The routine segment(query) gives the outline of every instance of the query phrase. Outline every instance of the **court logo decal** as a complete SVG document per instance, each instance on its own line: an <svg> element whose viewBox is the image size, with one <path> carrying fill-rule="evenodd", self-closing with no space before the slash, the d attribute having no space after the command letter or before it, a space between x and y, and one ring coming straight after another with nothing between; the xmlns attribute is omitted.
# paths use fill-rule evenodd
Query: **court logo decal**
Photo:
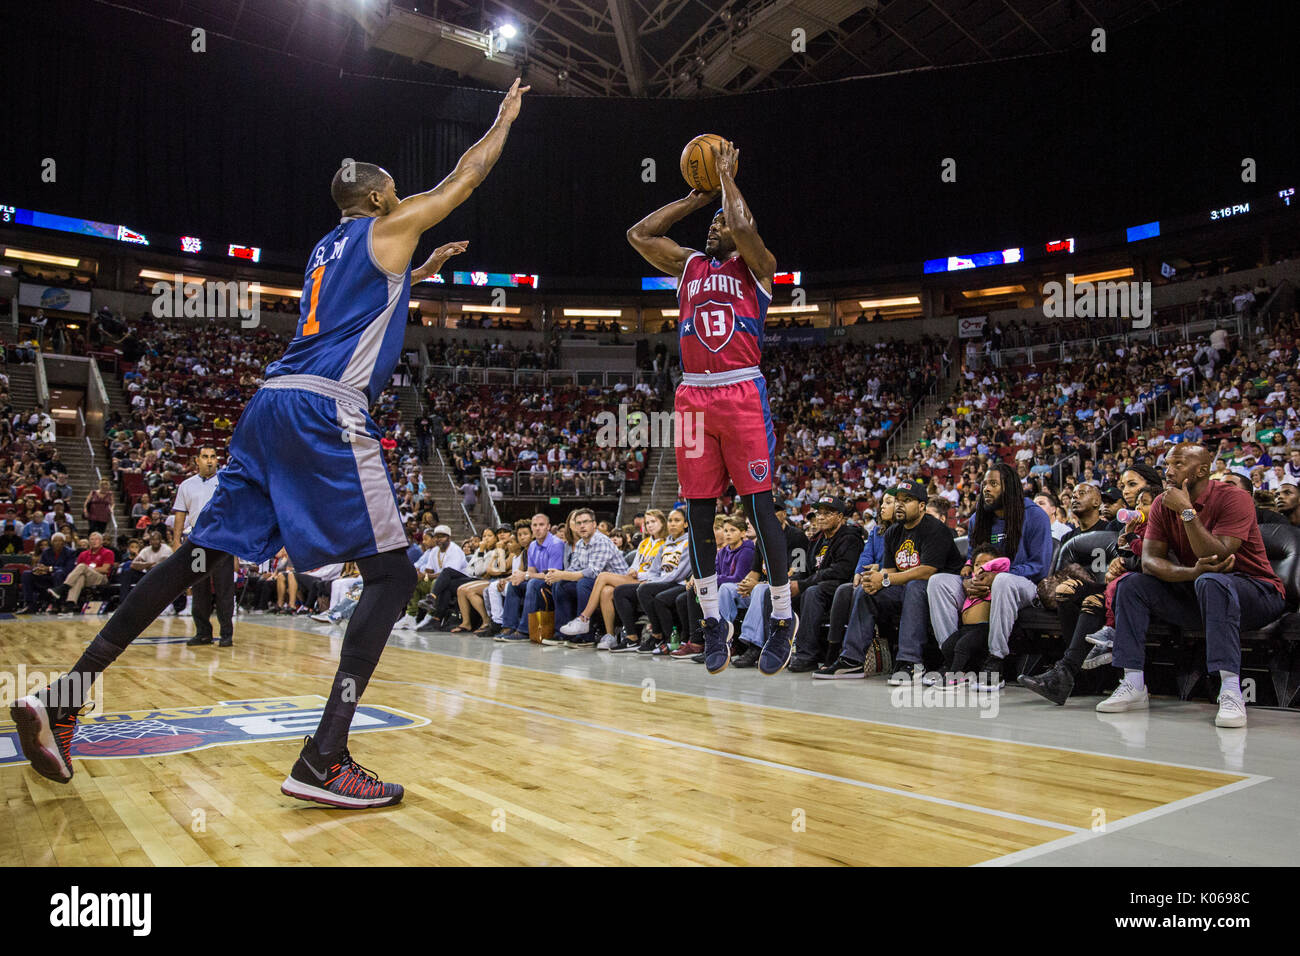
<svg viewBox="0 0 1300 956"><path fill-rule="evenodd" d="M749 462L748 469L751 476L755 481L763 481L767 478L769 466L767 460L754 460Z"/></svg>
<svg viewBox="0 0 1300 956"><path fill-rule="evenodd" d="M217 746L300 738L313 732L318 725L326 699L318 695L299 696L222 702L206 706L189 706L125 713L112 713L84 718L78 723L72 746L73 758L102 759L155 756L191 752ZM409 729L429 725L430 719L383 706L362 703L357 709L351 725L351 732ZM0 766L25 763L12 721L0 722Z"/></svg>

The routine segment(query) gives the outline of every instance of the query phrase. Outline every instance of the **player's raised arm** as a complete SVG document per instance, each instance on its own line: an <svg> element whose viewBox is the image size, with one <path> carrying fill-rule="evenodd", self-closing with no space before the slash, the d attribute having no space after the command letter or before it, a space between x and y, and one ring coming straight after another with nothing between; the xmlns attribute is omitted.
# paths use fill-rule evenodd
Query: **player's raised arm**
<svg viewBox="0 0 1300 956"><path fill-rule="evenodd" d="M688 196L663 206L630 228L627 233L628 241L648 262L664 273L680 279L687 259L693 250L686 249L667 237L666 233L673 225L692 212L714 201L718 194L693 190Z"/></svg>
<svg viewBox="0 0 1300 956"><path fill-rule="evenodd" d="M501 104L496 120L486 134L465 152L451 173L433 189L402 199L392 213L379 217L374 228L373 239L376 256L383 262L401 261L404 268L422 233L445 218L450 212L466 200L484 180L500 156L511 126L519 113L522 95L530 89L516 79Z"/></svg>
<svg viewBox="0 0 1300 956"><path fill-rule="evenodd" d="M722 207L726 226L738 252L769 294L771 295L776 262L774 256L766 247L759 236L751 213L735 183L734 174L738 161L739 151L729 142L724 142L718 150L716 164L722 195Z"/></svg>

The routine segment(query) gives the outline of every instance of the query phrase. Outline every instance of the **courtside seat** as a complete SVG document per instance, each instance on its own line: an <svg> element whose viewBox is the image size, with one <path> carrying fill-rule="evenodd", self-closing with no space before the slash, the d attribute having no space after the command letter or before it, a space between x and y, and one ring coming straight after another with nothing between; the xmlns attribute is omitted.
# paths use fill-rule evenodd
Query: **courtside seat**
<svg viewBox="0 0 1300 956"><path fill-rule="evenodd" d="M1059 642L1062 637L1058 611L1041 606L1036 600L1032 606L1022 609L1017 616L1009 644L1013 652L1024 652L1028 659L1021 664L1021 671L1034 667L1039 653L1053 651L1058 655L1064 651ZM1091 571L1098 583L1104 583L1107 566L1118 554L1118 532L1101 530L1075 535L1063 544L1057 541L1050 573L1055 573L1070 564L1078 564Z"/></svg>
<svg viewBox="0 0 1300 956"><path fill-rule="evenodd" d="M1267 524L1260 527L1267 555L1275 571L1281 579L1286 589L1287 608L1281 617L1256 630L1242 632L1241 639L1243 644L1277 638L1293 642L1300 641L1300 576L1300 529L1281 524ZM1154 636L1179 635L1191 641L1204 641L1203 627L1172 627L1162 622L1152 624L1148 631L1148 642Z"/></svg>

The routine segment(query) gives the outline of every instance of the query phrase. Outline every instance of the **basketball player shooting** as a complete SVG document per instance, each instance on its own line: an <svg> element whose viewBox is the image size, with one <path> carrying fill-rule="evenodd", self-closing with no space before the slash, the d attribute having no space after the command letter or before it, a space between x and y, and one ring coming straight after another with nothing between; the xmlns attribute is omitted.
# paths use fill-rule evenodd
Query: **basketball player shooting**
<svg viewBox="0 0 1300 956"><path fill-rule="evenodd" d="M367 410L391 378L401 353L411 283L430 275L467 244L453 243L440 247L414 272L409 263L423 233L444 219L482 183L498 159L527 89L514 81L490 130L461 157L454 170L434 189L399 200L392 177L378 165L349 162L334 175L330 193L342 214L341 222L315 246L307 264L297 333L282 357L267 367L264 383L247 404L229 445L229 465L184 545L142 579L87 648L70 673L11 707L25 756L43 777L66 784L73 776L71 748L78 716L93 682L181 592L215 574L231 575L233 555L260 564L284 547L299 569L355 560L365 585L344 637L339 665L321 720L280 789L287 795L336 807L365 808L395 805L404 796L401 785L386 783L354 762L346 745L351 721L392 629L417 581L406 551L408 543L380 446L381 433Z"/></svg>
<svg viewBox="0 0 1300 956"><path fill-rule="evenodd" d="M678 280L679 339L683 378L675 394L675 412L693 417L703 448L690 450L677 443L676 456L681 490L688 503L691 562L704 621L705 665L711 675L729 666L732 623L720 621L713 522L719 496L733 483L753 526L769 578L773 609L759 663L761 673L772 676L784 669L791 657L797 621L793 620L784 533L776 516L772 490L775 437L764 378L759 367L765 316L772 297L775 259L758 234L752 215L734 180L739 153L730 142L722 142L715 159L722 203L708 230L704 253L680 246L665 233L687 215L715 201L719 194L697 191L654 212L627 231L630 243L649 263Z"/></svg>

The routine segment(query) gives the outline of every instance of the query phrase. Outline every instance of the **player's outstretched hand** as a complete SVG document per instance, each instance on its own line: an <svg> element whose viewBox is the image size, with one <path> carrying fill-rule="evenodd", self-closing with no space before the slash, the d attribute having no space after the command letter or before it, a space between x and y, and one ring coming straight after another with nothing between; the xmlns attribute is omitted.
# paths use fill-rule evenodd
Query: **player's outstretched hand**
<svg viewBox="0 0 1300 956"><path fill-rule="evenodd" d="M739 150L729 141L724 141L715 149L716 157L716 167L720 176L724 174L734 178L738 164Z"/></svg>
<svg viewBox="0 0 1300 956"><path fill-rule="evenodd" d="M455 255L465 253L469 244L467 240L461 240L447 243L440 246L435 249L432 257L444 261Z"/></svg>
<svg viewBox="0 0 1300 956"><path fill-rule="evenodd" d="M499 119L511 122L518 116L521 104L522 94L530 91L530 86L520 86L521 79L517 77L505 97L499 109Z"/></svg>

